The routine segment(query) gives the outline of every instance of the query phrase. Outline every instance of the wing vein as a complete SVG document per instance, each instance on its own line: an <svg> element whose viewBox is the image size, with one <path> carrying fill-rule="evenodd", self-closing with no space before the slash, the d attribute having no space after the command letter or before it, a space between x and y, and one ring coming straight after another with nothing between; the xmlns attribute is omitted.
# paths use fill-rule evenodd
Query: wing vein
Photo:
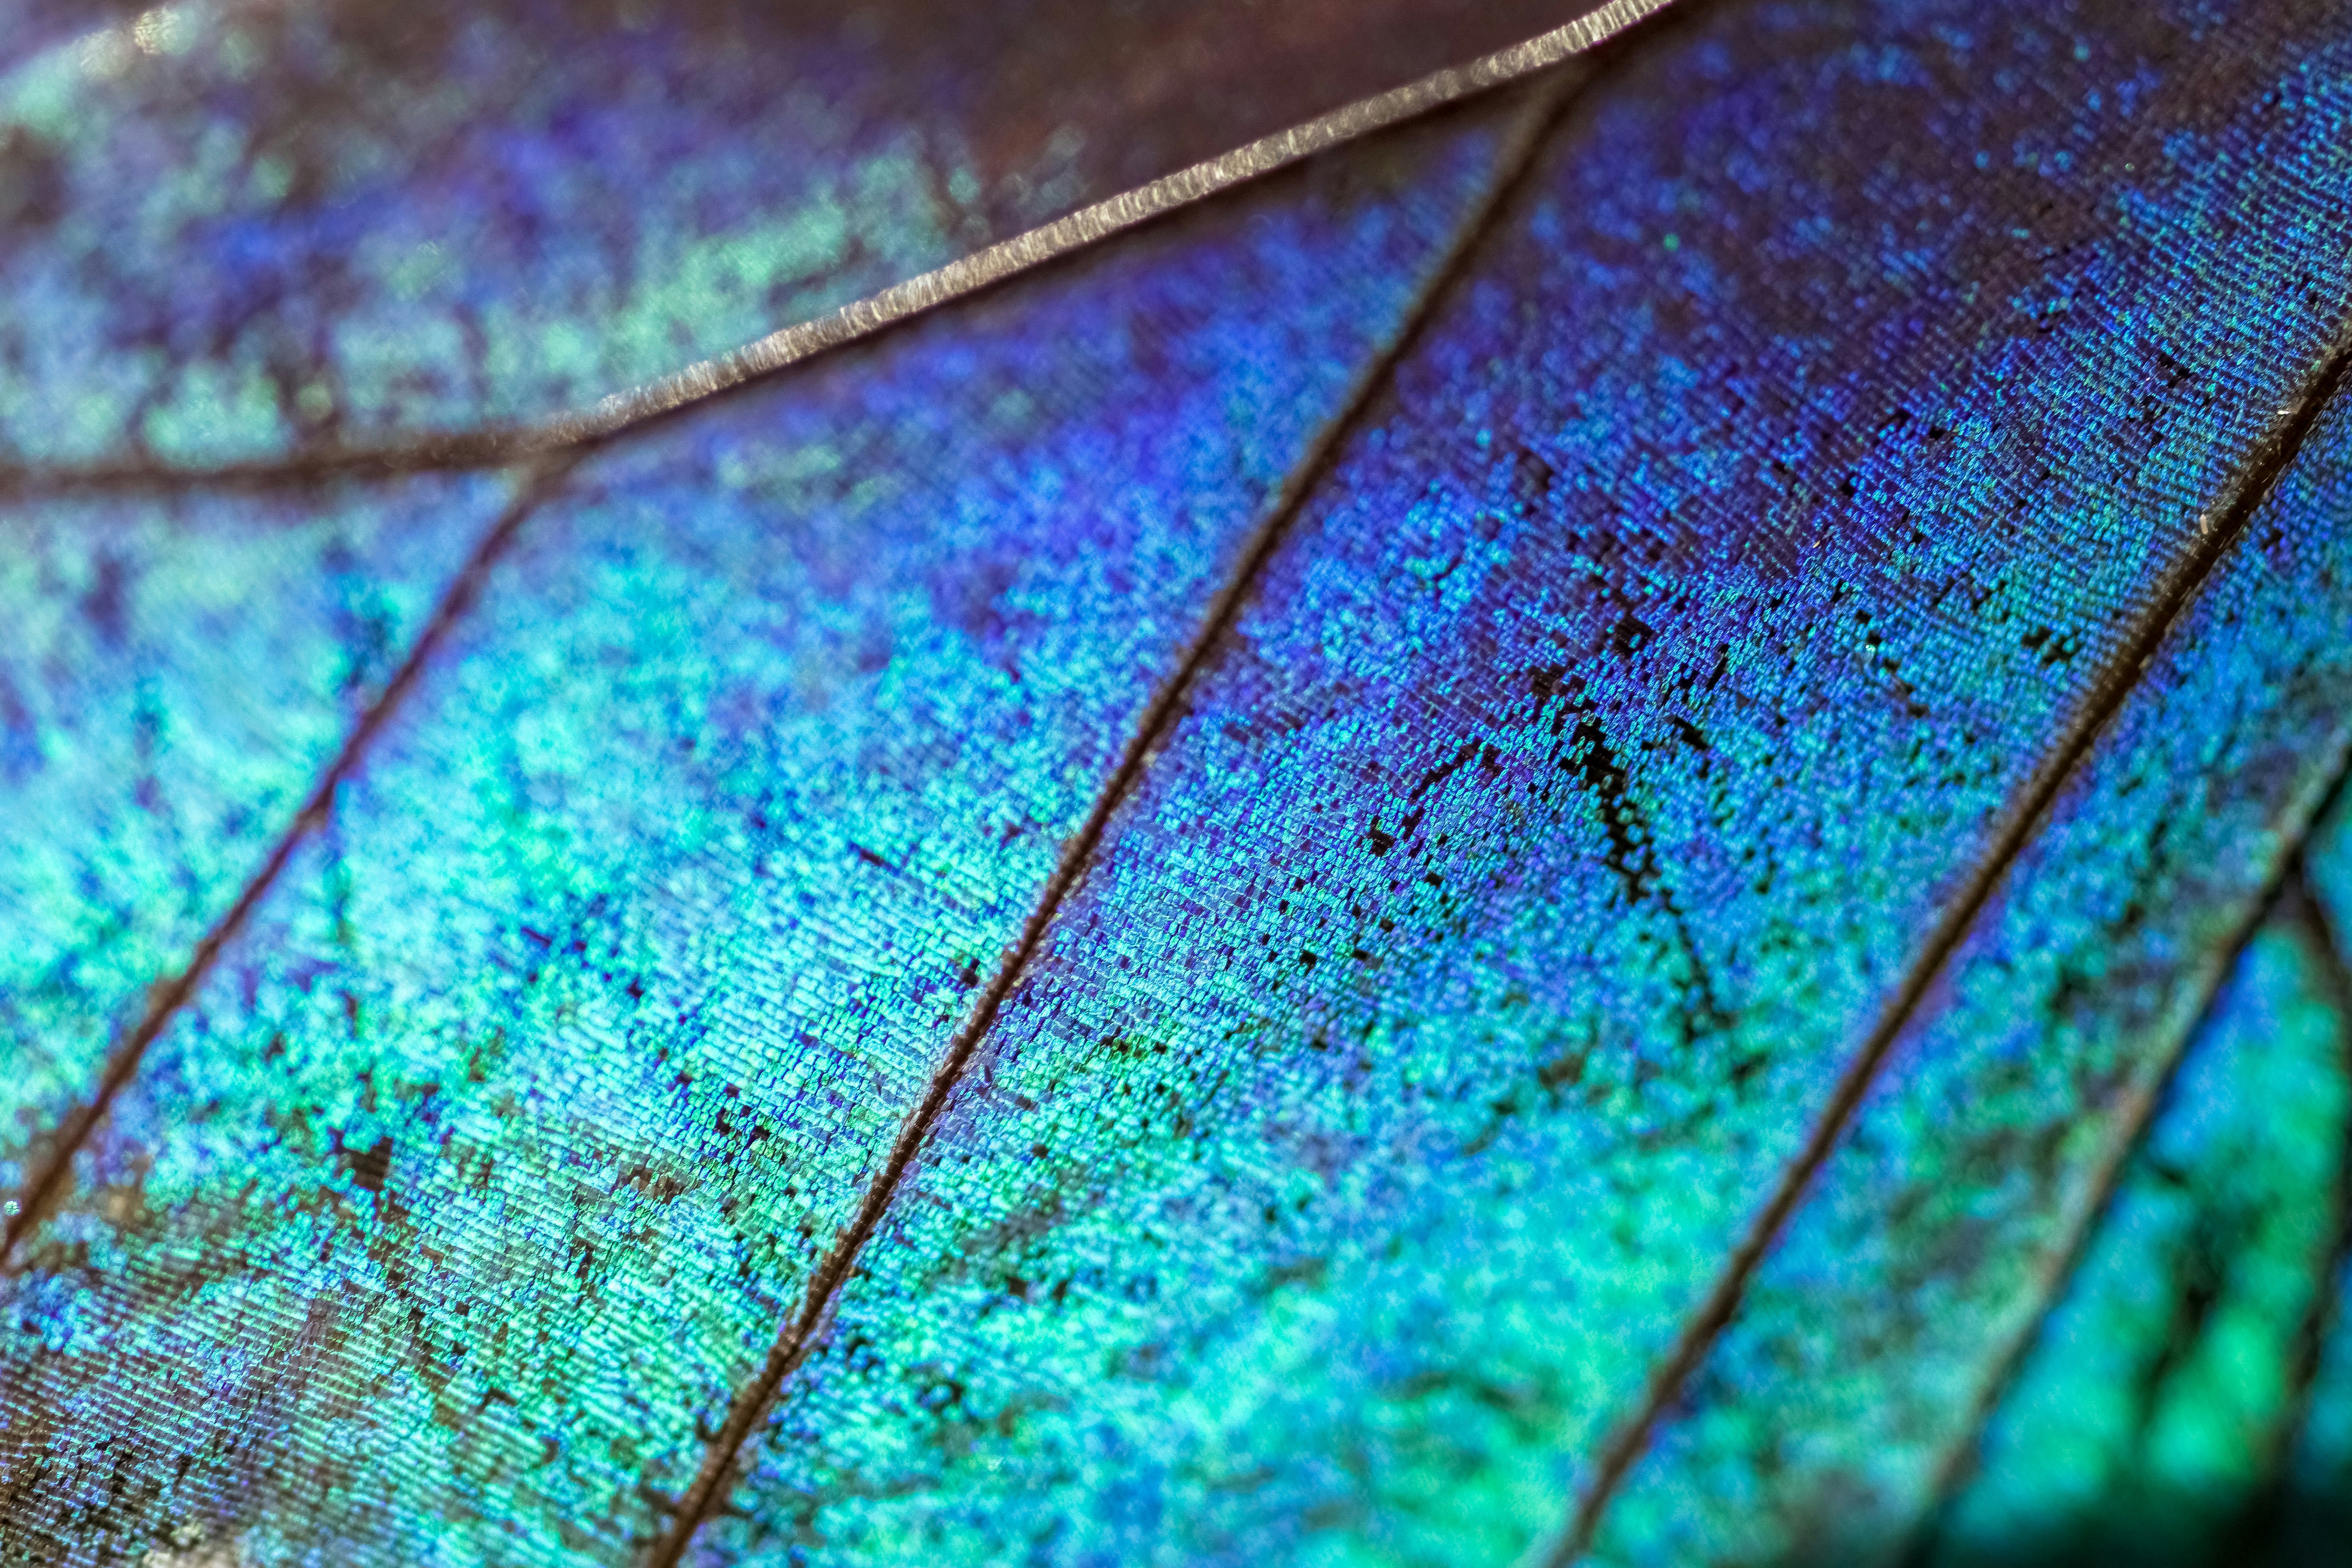
<svg viewBox="0 0 2352 1568"><path fill-rule="evenodd" d="M2352 1119L2347 1119L2333 1197L2336 1231L2326 1258L2326 1271L2298 1333L2289 1388L2289 1414L2281 1429L2277 1459L2268 1484L2242 1516L2234 1540L2240 1550L2223 1552L2219 1561L2253 1562L2275 1560L2293 1491L2294 1457L2313 1412L2313 1396L2331 1327L2347 1306L2343 1288L2347 1270L2352 1270ZM2298 860L2299 917L2321 959L2321 983L2339 1018L2339 1049L2348 1068L2352 1068L2352 971L2343 942L2346 933L2336 926L2321 900L2309 889L2307 848ZM2338 777L2338 795L2352 788Z"/></svg>
<svg viewBox="0 0 2352 1568"><path fill-rule="evenodd" d="M1171 673L1159 688L1025 921L934 1074L920 1102L905 1118L884 1167L867 1187L856 1215L812 1275L799 1312L785 1321L757 1374L738 1392L694 1481L675 1504L669 1527L650 1550L646 1568L676 1568L698 1528L718 1509L744 1448L782 1388L824 1331L841 1290L970 1063L1038 951L1062 904L1084 875L1114 816L1182 712L1190 688L1209 664L1276 551L1400 361L1415 346L1439 305L1527 182L1538 153L1590 73L1571 67L1538 90L1496 155L1486 191L1458 226L1444 253L1411 301L1397 332L1362 368L1344 400L1290 471Z"/></svg>
<svg viewBox="0 0 2352 1568"><path fill-rule="evenodd" d="M1530 1563L1564 1568L1590 1550L1601 1515L1646 1447L1652 1430L1738 1310L1747 1284L1843 1134L1902 1031L2013 863L2037 835L2059 793L2153 661L2167 633L2279 479L2352 366L2352 317L2346 318L2295 401L2279 414L2236 482L2207 514L2197 540L2158 581L2061 734L2023 784L2000 823L1990 845L1939 921L1840 1078L1826 1105L1708 1291L1650 1378L1642 1398L1602 1444L1590 1481L1559 1534L1530 1553Z"/></svg>

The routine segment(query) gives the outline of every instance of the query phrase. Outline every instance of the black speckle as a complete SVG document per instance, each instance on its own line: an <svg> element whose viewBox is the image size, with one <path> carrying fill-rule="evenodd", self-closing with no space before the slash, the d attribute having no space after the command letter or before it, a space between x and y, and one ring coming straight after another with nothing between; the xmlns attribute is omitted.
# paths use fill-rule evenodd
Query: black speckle
<svg viewBox="0 0 2352 1568"><path fill-rule="evenodd" d="M345 1150L342 1156L348 1173L354 1185L371 1193L381 1194L388 1177L394 1149L394 1140L387 1134L366 1150L355 1152Z"/></svg>

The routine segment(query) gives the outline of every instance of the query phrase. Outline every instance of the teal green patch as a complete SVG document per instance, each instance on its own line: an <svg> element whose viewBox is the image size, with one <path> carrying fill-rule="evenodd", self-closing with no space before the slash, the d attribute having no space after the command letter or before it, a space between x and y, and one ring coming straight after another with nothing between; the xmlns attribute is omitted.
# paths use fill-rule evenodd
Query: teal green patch
<svg viewBox="0 0 2352 1568"><path fill-rule="evenodd" d="M698 1537L702 1561L1437 1563L1507 1562L1560 1531L1612 1426L1630 1415L2056 736L2125 657L2140 616L2340 331L2352 255L2305 289L2352 121L2344 53L2317 13L2275 14L2211 41L2194 6L2107 12L2088 64L2045 11L1762 5L1696 11L1592 88L1310 500L940 1117L811 1358L787 1384L729 1513ZM2001 1319L1956 1315L1952 1349L1902 1383L1924 1273L1982 1259L2000 1289L2027 1271L2048 1196L2032 1142L1976 1152L1978 1126L2010 1110L1990 1067L1900 1106L1892 1151L1866 1155L1849 1227L1790 1257L1756 1354L1690 1392L1696 1409L1631 1493L1610 1550L1637 1562L1770 1561L1814 1522L1907 1521L1936 1439L1969 1404ZM2268 814L2330 767L2343 608L2308 562L2285 626L2243 642L2313 670L2273 734L2258 719L2277 668L2234 663L2179 702L2126 801L2053 851L2084 862L1969 989L1995 1013L2019 1096L2096 1141L2069 1068L2112 1092L2111 1065L2185 1033L2278 848ZM1929 1226L1982 1195L2030 1216L1970 1252L1965 1232L1916 1261L1880 1173ZM2056 1026L2032 952L2090 963ZM1979 179L1953 147L2032 150ZM2116 934L2136 893L2156 919L2142 950Z"/></svg>
<svg viewBox="0 0 2352 1568"><path fill-rule="evenodd" d="M2352 612L2352 400L2338 395L2176 624L2136 689L2056 803L1894 1048L1886 1067L1721 1336L1602 1524L1603 1558L1725 1563L1876 1552L1908 1536L1965 1453L1980 1403L2047 1303L2051 1281L2111 1162L2221 981L2226 960L2343 769L2352 740L2352 648L2339 634Z"/></svg>

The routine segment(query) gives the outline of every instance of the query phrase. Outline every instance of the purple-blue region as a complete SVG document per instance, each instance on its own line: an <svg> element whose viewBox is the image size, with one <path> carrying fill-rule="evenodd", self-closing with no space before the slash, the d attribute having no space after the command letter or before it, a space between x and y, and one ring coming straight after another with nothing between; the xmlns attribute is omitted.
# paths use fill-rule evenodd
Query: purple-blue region
<svg viewBox="0 0 2352 1568"><path fill-rule="evenodd" d="M0 448L25 461L207 464L551 414L617 392L941 263L974 247L981 190L948 80L901 81L878 44L830 23L765 23L753 7L415 0L391 7L344 0L299 6L192 0L142 10L91 7L79 29L8 60L0 78L0 278L13 306L0 336Z"/></svg>
<svg viewBox="0 0 2352 1568"><path fill-rule="evenodd" d="M1558 1536L1601 1447L1740 1240L2001 823L2340 337L2352 279L2344 216L2352 113L2347 27L2328 6L1724 5L1654 33L1587 92L1517 204L1306 510L1018 988L843 1295L828 1342L788 1384L733 1509L697 1537L703 1563L1501 1563ZM1721 1422L1724 1526L1782 1531L1771 1436L1790 1407L1734 1401ZM1639 1561L1678 1561L1645 1531L1717 1521L1716 1470L1638 1476L1611 1548ZM1784 1487L1800 1518L1820 1494L1793 1465ZM2210 948L2150 957L2191 980ZM1826 1333L1853 1308L1833 1294L1811 1309Z"/></svg>
<svg viewBox="0 0 2352 1568"><path fill-rule="evenodd" d="M649 1542L867 1182L1248 540L1403 323L1492 183L1520 100L1508 99L1345 153L590 460L539 511L194 1004L155 1045L75 1165L69 1195L16 1258L0 1373L0 1544L40 1561L424 1563L627 1562Z"/></svg>
<svg viewBox="0 0 2352 1568"><path fill-rule="evenodd" d="M661 1535L1079 826L1286 485L1312 482L986 1034L728 1489L688 1542L696 1564L1490 1563L1555 1556L1605 1453L1912 979L2086 716L2120 701L1932 981L1818 1177L1596 1521L1600 1561L1758 1563L1903 1544L1950 1490L2238 951L2271 1001L2317 973L2318 949L2249 936L2352 737L2345 552L2352 405L2307 420L2352 310L2352 26L2329 4L1748 3L1691 5L1604 58L1512 197L1474 235L1515 104L1359 151L596 457L547 505L205 991L142 1064L0 1289L0 1547L37 1559L152 1565L628 1562ZM1324 466L1316 436L1425 305L1428 319ZM2317 1474L2347 1357L2331 1342L2292 1464ZM2324 1163L2305 1138L2246 1184L2290 1190ZM2265 1284L2246 1316L2275 1342L2289 1292Z"/></svg>
<svg viewBox="0 0 2352 1568"><path fill-rule="evenodd" d="M110 23L120 23L133 17L140 8L135 0L18 0L0 21L0 70L5 70L59 43Z"/></svg>

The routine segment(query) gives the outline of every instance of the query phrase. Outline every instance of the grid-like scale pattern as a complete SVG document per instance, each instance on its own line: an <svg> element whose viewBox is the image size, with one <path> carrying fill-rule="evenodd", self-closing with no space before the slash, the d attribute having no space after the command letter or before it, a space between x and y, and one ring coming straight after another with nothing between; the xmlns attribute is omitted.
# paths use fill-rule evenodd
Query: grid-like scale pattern
<svg viewBox="0 0 2352 1568"><path fill-rule="evenodd" d="M1958 1565L2098 1553L2138 1563L2216 1563L2246 1560L2263 1545L2290 1545L2284 1563L2323 1561L2318 1542L2286 1542L2331 1488L2267 1495L2312 1447L2305 1390L2317 1336L2332 1311L2352 1148L2352 1012L2336 915L2305 882L2291 888L2239 958L2169 1086L2146 1142L2124 1173L2063 1296L2037 1331L1984 1434L1974 1474L1936 1526L1932 1563Z"/></svg>
<svg viewBox="0 0 2352 1568"><path fill-rule="evenodd" d="M48 5L0 17L0 224L22 242L0 245L0 451L28 459L200 464L375 442L564 412L857 299L1093 201L1561 21L1549 0L1167 0L772 5L758 0L333 0L291 6L250 0L179 0L76 38ZM79 26L116 18L87 5Z"/></svg>
<svg viewBox="0 0 2352 1568"><path fill-rule="evenodd" d="M92 1092L111 1039L137 1016L152 982L174 969L229 905L397 663L508 489L501 479L435 478L380 487L343 487L285 497L108 498L20 502L9 507L0 568L0 778L8 823L0 838L0 1041L11 1069L0 1078L0 1187L19 1191L70 1107Z"/></svg>
<svg viewBox="0 0 2352 1568"><path fill-rule="evenodd" d="M1622 1560L1748 1561L1799 1549L1824 1554L1899 1526L1952 1463L1979 1392L2046 1295L2044 1283L2110 1162L2195 1022L2229 950L2261 905L2352 749L2352 653L2341 635L2352 601L2352 400L2337 399L2250 522L2243 545L2217 569L1953 962L1948 980L1922 1009L1773 1258L1617 1514Z"/></svg>

